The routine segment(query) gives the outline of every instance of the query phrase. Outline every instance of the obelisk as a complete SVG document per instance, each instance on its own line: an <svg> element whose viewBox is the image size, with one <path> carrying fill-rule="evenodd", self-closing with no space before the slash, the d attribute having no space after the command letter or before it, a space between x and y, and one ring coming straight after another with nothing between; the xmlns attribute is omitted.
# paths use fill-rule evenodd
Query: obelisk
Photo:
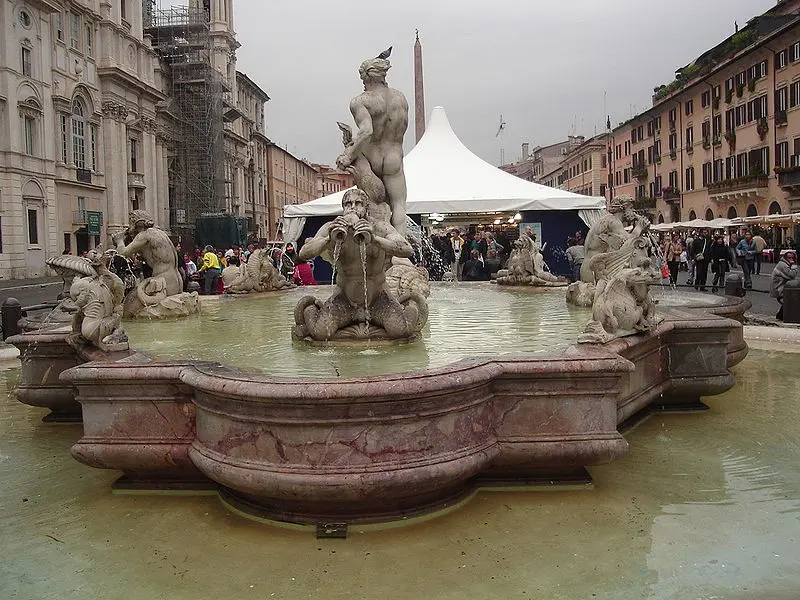
<svg viewBox="0 0 800 600"><path fill-rule="evenodd" d="M416 30L416 39L414 47L414 62L415 98L415 124L416 142L419 142L425 131L424 85L423 80L422 53L421 43L419 39L418 30Z"/></svg>

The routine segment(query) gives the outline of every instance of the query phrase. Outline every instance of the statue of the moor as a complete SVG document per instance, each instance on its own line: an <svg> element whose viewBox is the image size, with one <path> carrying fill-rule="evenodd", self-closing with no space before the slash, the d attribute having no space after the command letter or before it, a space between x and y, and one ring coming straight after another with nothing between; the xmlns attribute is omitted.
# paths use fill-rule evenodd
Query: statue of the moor
<svg viewBox="0 0 800 600"><path fill-rule="evenodd" d="M152 270L152 275L140 282L127 296L124 303L124 316L129 317L142 317L155 318L183 316L197 312L199 308L198 294L182 292L182 280L177 268L177 254L175 248L166 232L155 226L152 218L145 210L134 210L130 215L128 228L115 234L112 239L120 255L130 258L138 254Z"/></svg>

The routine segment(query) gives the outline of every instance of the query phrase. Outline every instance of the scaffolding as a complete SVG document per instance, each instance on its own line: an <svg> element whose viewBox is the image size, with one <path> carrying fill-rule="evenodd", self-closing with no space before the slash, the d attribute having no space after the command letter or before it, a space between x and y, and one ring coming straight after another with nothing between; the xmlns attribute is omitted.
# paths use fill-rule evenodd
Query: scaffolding
<svg viewBox="0 0 800 600"><path fill-rule="evenodd" d="M169 202L170 228L172 233L188 239L192 238L196 220L202 214L223 212L224 208L224 165L223 104L228 85L225 78L213 70L211 58L212 43L209 26L209 1L193 2L188 6L174 6L158 11L153 0L144 0L145 33L151 37L153 46L167 66L168 111L172 119L173 152L170 158L169 181Z"/></svg>

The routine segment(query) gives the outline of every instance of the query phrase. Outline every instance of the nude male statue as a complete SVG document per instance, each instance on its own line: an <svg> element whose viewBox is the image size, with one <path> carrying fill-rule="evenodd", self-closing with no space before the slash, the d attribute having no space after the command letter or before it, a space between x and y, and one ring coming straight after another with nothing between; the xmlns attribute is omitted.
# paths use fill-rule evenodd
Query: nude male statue
<svg viewBox="0 0 800 600"><path fill-rule="evenodd" d="M595 277L591 269L591 258L596 254L619 250L626 241L633 238L637 238L649 230L650 222L647 218L637 214L633 208L633 199L629 196L622 195L612 199L609 209L609 213L603 216L590 230L585 239L585 258L580 272L581 281L588 283L595 283ZM631 225L633 229L629 234L625 229L625 225Z"/></svg>
<svg viewBox="0 0 800 600"><path fill-rule="evenodd" d="M376 58L364 61L358 71L364 84L364 92L351 101L350 110L358 128L352 142L336 160L338 169L347 170L361 156L366 158L373 172L385 186L386 199L391 209L391 224L402 237L406 232L406 184L403 169L403 139L408 123L408 104L402 92L387 86L386 74L391 65L388 60L389 50Z"/></svg>
<svg viewBox="0 0 800 600"><path fill-rule="evenodd" d="M111 239L117 247L117 251L121 256L130 257L139 254L152 269L152 276L139 283L125 300L125 316L138 314L145 306L158 303L165 298L182 293L182 280L177 268L177 253L166 232L154 226L153 218L144 210L135 210L129 214L129 229L114 234ZM131 238L129 244L125 244L126 237Z"/></svg>
<svg viewBox="0 0 800 600"><path fill-rule="evenodd" d="M346 191L342 201L343 215L322 226L314 238L307 239L299 254L302 261L320 256L332 264L336 261L336 292L322 305L312 297L300 301L295 314L298 323L304 323L309 336L317 340L329 340L338 330L351 324L367 321L384 329L390 338L405 337L411 334L407 317L407 308L385 290L385 270L393 256L410 257L413 253L412 245L388 222L367 220L367 194L358 188ZM362 250L364 254L366 273L366 292L364 272L362 265ZM337 244L339 248L334 262Z"/></svg>
<svg viewBox="0 0 800 600"><path fill-rule="evenodd" d="M163 278L166 286L166 296L182 293L182 281L177 268L177 256L175 248L166 232L154 226L153 218L144 210L134 210L129 217L129 226L127 230L116 234L111 238L117 247L117 251L121 256L130 257L139 254L152 269L152 278ZM124 242L126 235L132 238L126 246Z"/></svg>

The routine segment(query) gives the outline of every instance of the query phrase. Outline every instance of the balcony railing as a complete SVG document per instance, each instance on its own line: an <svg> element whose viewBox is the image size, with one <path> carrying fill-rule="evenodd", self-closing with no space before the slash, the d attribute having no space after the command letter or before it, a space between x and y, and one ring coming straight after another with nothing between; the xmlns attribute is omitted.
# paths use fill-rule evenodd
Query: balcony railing
<svg viewBox="0 0 800 600"><path fill-rule="evenodd" d="M775 123L776 127L786 126L788 122L787 115L787 110L777 110L775 114Z"/></svg>
<svg viewBox="0 0 800 600"><path fill-rule="evenodd" d="M800 166L791 166L789 167L776 167L775 171L778 177L779 185L782 186L795 186L800 185Z"/></svg>
<svg viewBox="0 0 800 600"><path fill-rule="evenodd" d="M768 187L769 183L769 177L765 175L752 175L735 178L727 179L715 183L711 183L707 186L709 194L723 194L729 192L733 192L750 189Z"/></svg>
<svg viewBox="0 0 800 600"><path fill-rule="evenodd" d="M634 208L646 210L647 209L654 209L656 206L656 199L645 196L641 196L634 200Z"/></svg>
<svg viewBox="0 0 800 600"><path fill-rule="evenodd" d="M648 172L646 166L642 164L638 164L634 166L633 165L631 173L637 179L646 179L648 176Z"/></svg>
<svg viewBox="0 0 800 600"><path fill-rule="evenodd" d="M92 184L92 174L91 170L78 168L76 171L76 181L83 183Z"/></svg>
<svg viewBox="0 0 800 600"><path fill-rule="evenodd" d="M73 225L87 225L87 210L74 210L73 213Z"/></svg>
<svg viewBox="0 0 800 600"><path fill-rule="evenodd" d="M672 187L665 187L662 191L663 199L666 201L677 199L680 199L681 193L679 189Z"/></svg>

